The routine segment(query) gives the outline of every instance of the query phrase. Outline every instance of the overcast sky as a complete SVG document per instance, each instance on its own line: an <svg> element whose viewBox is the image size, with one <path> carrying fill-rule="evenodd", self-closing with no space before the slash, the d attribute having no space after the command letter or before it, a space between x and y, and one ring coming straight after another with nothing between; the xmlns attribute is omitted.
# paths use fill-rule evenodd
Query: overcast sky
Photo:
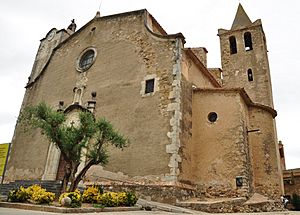
<svg viewBox="0 0 300 215"><path fill-rule="evenodd" d="M300 16L300 0L183 0L102 0L100 12L102 16L146 8L157 20L168 33L183 33L186 38L186 47L206 47L208 51L208 67L220 67L220 58L219 39L217 35L218 28L230 29L239 2L241 3L251 20L262 19L262 21L268 44L270 66L272 79L275 108L278 112L277 121L278 138L284 143L287 168L300 168L300 148L298 134L300 126L300 99L299 87L300 71L299 67L300 53L300 30L299 26ZM16 0L0 0L0 25L1 29L0 38L0 99L0 143L10 142L13 135L13 131L25 90L24 87L30 74L40 39L44 38L48 31L54 27L58 29L67 28L71 19L75 18L78 29L94 17L99 7L101 0L46 0L28 0L24 1Z"/></svg>

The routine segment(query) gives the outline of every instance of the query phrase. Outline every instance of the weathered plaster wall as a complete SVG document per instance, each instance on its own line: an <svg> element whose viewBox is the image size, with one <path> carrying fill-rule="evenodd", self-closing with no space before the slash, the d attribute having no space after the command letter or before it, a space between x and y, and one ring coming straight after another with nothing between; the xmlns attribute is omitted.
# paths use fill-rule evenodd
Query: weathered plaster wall
<svg viewBox="0 0 300 215"><path fill-rule="evenodd" d="M97 103L95 113L96 117L106 117L119 131L130 139L130 146L122 151L112 148L108 148L111 158L109 163L103 170L107 172L122 172L121 175L126 175L138 178L147 176L152 180L161 180L171 172L170 159L172 155L168 153L166 148L172 141L167 135L171 130L171 119L176 112L170 111L170 104L178 100L176 96L180 91L171 99L169 98L174 88L174 79L180 84L180 76L173 75L177 49L175 39L158 38L147 31L144 25L144 11L129 13L118 16L111 16L93 20L89 24L72 35L65 43L61 44L54 54L45 70L35 83L27 90L26 105L36 104L40 101L44 101L57 109L59 101L64 101L65 107L72 104L74 96L73 88L78 84L80 74L76 69L76 63L83 50L89 47L95 48L97 52L97 57L91 68L86 71L85 76L84 90L82 96L82 104L86 105L87 101L91 99L91 92L97 91ZM16 138L13 142L12 157L8 167L9 171L7 179L40 179L43 173L46 160L49 143L41 139L37 131L34 135L24 134L18 126L16 133ZM157 91L148 96L141 95L142 84L149 75L156 75L158 83ZM36 169L34 173L25 171L29 169ZM104 176L101 171L99 167L99 176ZM25 174L18 174L13 172L21 172ZM25 166L23 160L27 161ZM180 104L178 110L180 114ZM32 156L33 151L36 155Z"/></svg>
<svg viewBox="0 0 300 215"><path fill-rule="evenodd" d="M76 80L76 76L74 71L68 68L69 64L61 63L56 65L51 63L46 66L47 61L52 53L52 49L58 45L57 43L62 35L62 30L60 34L55 34L54 38L49 42L47 38L42 40L41 45L37 54L30 78L24 97L21 110L26 106L33 105L43 101L57 109L59 101L63 101L68 104L72 103L73 95L73 86ZM29 132L25 132L21 125L17 124L15 130L12 142L11 152L6 173L5 180L9 181L14 180L41 179L44 173L49 145L48 140L40 134L39 130L33 130ZM52 57L60 59L64 54L58 52ZM47 49L42 48L44 45ZM37 81L36 82L32 84L33 81ZM68 71L67 74L64 72Z"/></svg>
<svg viewBox="0 0 300 215"><path fill-rule="evenodd" d="M46 163L47 151L49 144L43 136L38 131L31 131L24 134L24 128L17 124L15 128L14 135L12 139L11 155L9 157L5 180L24 179L32 179L41 178L44 173L44 168ZM31 73L28 79L28 86L26 90L20 110L22 111L23 108L28 105L36 104L36 101L48 101L52 105L56 106L60 97L59 92L55 89L49 88L55 92L51 95L46 91L39 92L42 80L33 85L29 85L39 77L50 58L53 52L53 49L59 45L59 43L66 39L69 35L63 30L58 31L57 29L53 28L47 33L46 37L42 39L35 59ZM62 78L57 79L57 78L50 78L53 87L57 81L61 82Z"/></svg>
<svg viewBox="0 0 300 215"><path fill-rule="evenodd" d="M183 53L183 60L182 64L183 70L182 68L182 73L187 80L192 83L198 87L205 88L213 88L214 86L211 82L208 77L204 75L202 71L198 68L194 61L191 60L186 53Z"/></svg>
<svg viewBox="0 0 300 215"><path fill-rule="evenodd" d="M182 159L181 165L180 166L180 170L179 181L189 184L193 183L192 172L193 172L192 167L192 132L192 84L189 82L183 77L182 80L182 101L181 105L182 109L182 115L181 134L180 139L181 143L180 148L180 155Z"/></svg>
<svg viewBox="0 0 300 215"><path fill-rule="evenodd" d="M209 196L230 196L245 195L248 191L249 187L247 181L249 172L248 163L245 134L246 124L246 117L242 100L238 92L221 92L199 90L195 90L193 96L193 134L192 139L193 147L192 151L193 171L193 177L195 181L199 186L201 190ZM210 122L207 117L210 112L217 112L218 118L216 122ZM236 176L242 176L244 180L242 188L236 188Z"/></svg>
<svg viewBox="0 0 300 215"><path fill-rule="evenodd" d="M250 152L252 163L253 169L253 173L254 191L260 193L267 195L273 198L278 198L282 193L282 181L281 170L279 169L278 154L278 144L277 137L275 133L274 120L271 114L264 110L252 107L249 113L250 124L248 129L251 131L259 128L260 132L249 132L248 135L249 140Z"/></svg>

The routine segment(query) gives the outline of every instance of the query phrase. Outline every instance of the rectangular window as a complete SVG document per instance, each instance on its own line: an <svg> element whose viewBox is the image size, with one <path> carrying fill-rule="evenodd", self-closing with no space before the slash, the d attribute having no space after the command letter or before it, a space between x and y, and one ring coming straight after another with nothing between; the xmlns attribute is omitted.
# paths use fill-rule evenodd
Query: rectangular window
<svg viewBox="0 0 300 215"><path fill-rule="evenodd" d="M242 187L243 185L243 177L239 176L237 176L236 179L236 186L238 187Z"/></svg>
<svg viewBox="0 0 300 215"><path fill-rule="evenodd" d="M145 90L145 94L147 94L153 92L154 92L154 79L148 79L150 80L146 80Z"/></svg>
<svg viewBox="0 0 300 215"><path fill-rule="evenodd" d="M253 73L251 69L248 69L247 73L248 77L248 81L250 82L253 81Z"/></svg>

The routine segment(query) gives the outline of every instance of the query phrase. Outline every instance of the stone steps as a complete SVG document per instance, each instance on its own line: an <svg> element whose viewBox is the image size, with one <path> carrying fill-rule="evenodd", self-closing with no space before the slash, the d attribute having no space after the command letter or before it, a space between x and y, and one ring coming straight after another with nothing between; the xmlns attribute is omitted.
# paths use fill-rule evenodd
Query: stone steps
<svg viewBox="0 0 300 215"><path fill-rule="evenodd" d="M61 181L49 181L31 180L16 180L16 181L8 183L9 184L2 184L0 188L0 194L3 195L7 196L10 190L18 188L21 186L25 187L26 188L35 184L37 184L46 189L47 191L52 192L56 194L59 194L61 187Z"/></svg>

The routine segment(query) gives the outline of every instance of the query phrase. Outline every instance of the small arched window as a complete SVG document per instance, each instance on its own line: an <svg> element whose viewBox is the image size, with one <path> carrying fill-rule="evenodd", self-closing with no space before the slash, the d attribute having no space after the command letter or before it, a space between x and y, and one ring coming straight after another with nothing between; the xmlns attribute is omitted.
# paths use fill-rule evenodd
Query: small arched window
<svg viewBox="0 0 300 215"><path fill-rule="evenodd" d="M248 69L247 72L248 80L249 82L253 81L253 74L252 69Z"/></svg>
<svg viewBox="0 0 300 215"><path fill-rule="evenodd" d="M236 38L233 36L232 35L229 39L230 45L230 53L232 54L236 54L237 52L237 47Z"/></svg>
<svg viewBox="0 0 300 215"><path fill-rule="evenodd" d="M246 32L245 34L244 32L244 36L245 50L248 51L253 50L252 41L252 37L250 32Z"/></svg>

